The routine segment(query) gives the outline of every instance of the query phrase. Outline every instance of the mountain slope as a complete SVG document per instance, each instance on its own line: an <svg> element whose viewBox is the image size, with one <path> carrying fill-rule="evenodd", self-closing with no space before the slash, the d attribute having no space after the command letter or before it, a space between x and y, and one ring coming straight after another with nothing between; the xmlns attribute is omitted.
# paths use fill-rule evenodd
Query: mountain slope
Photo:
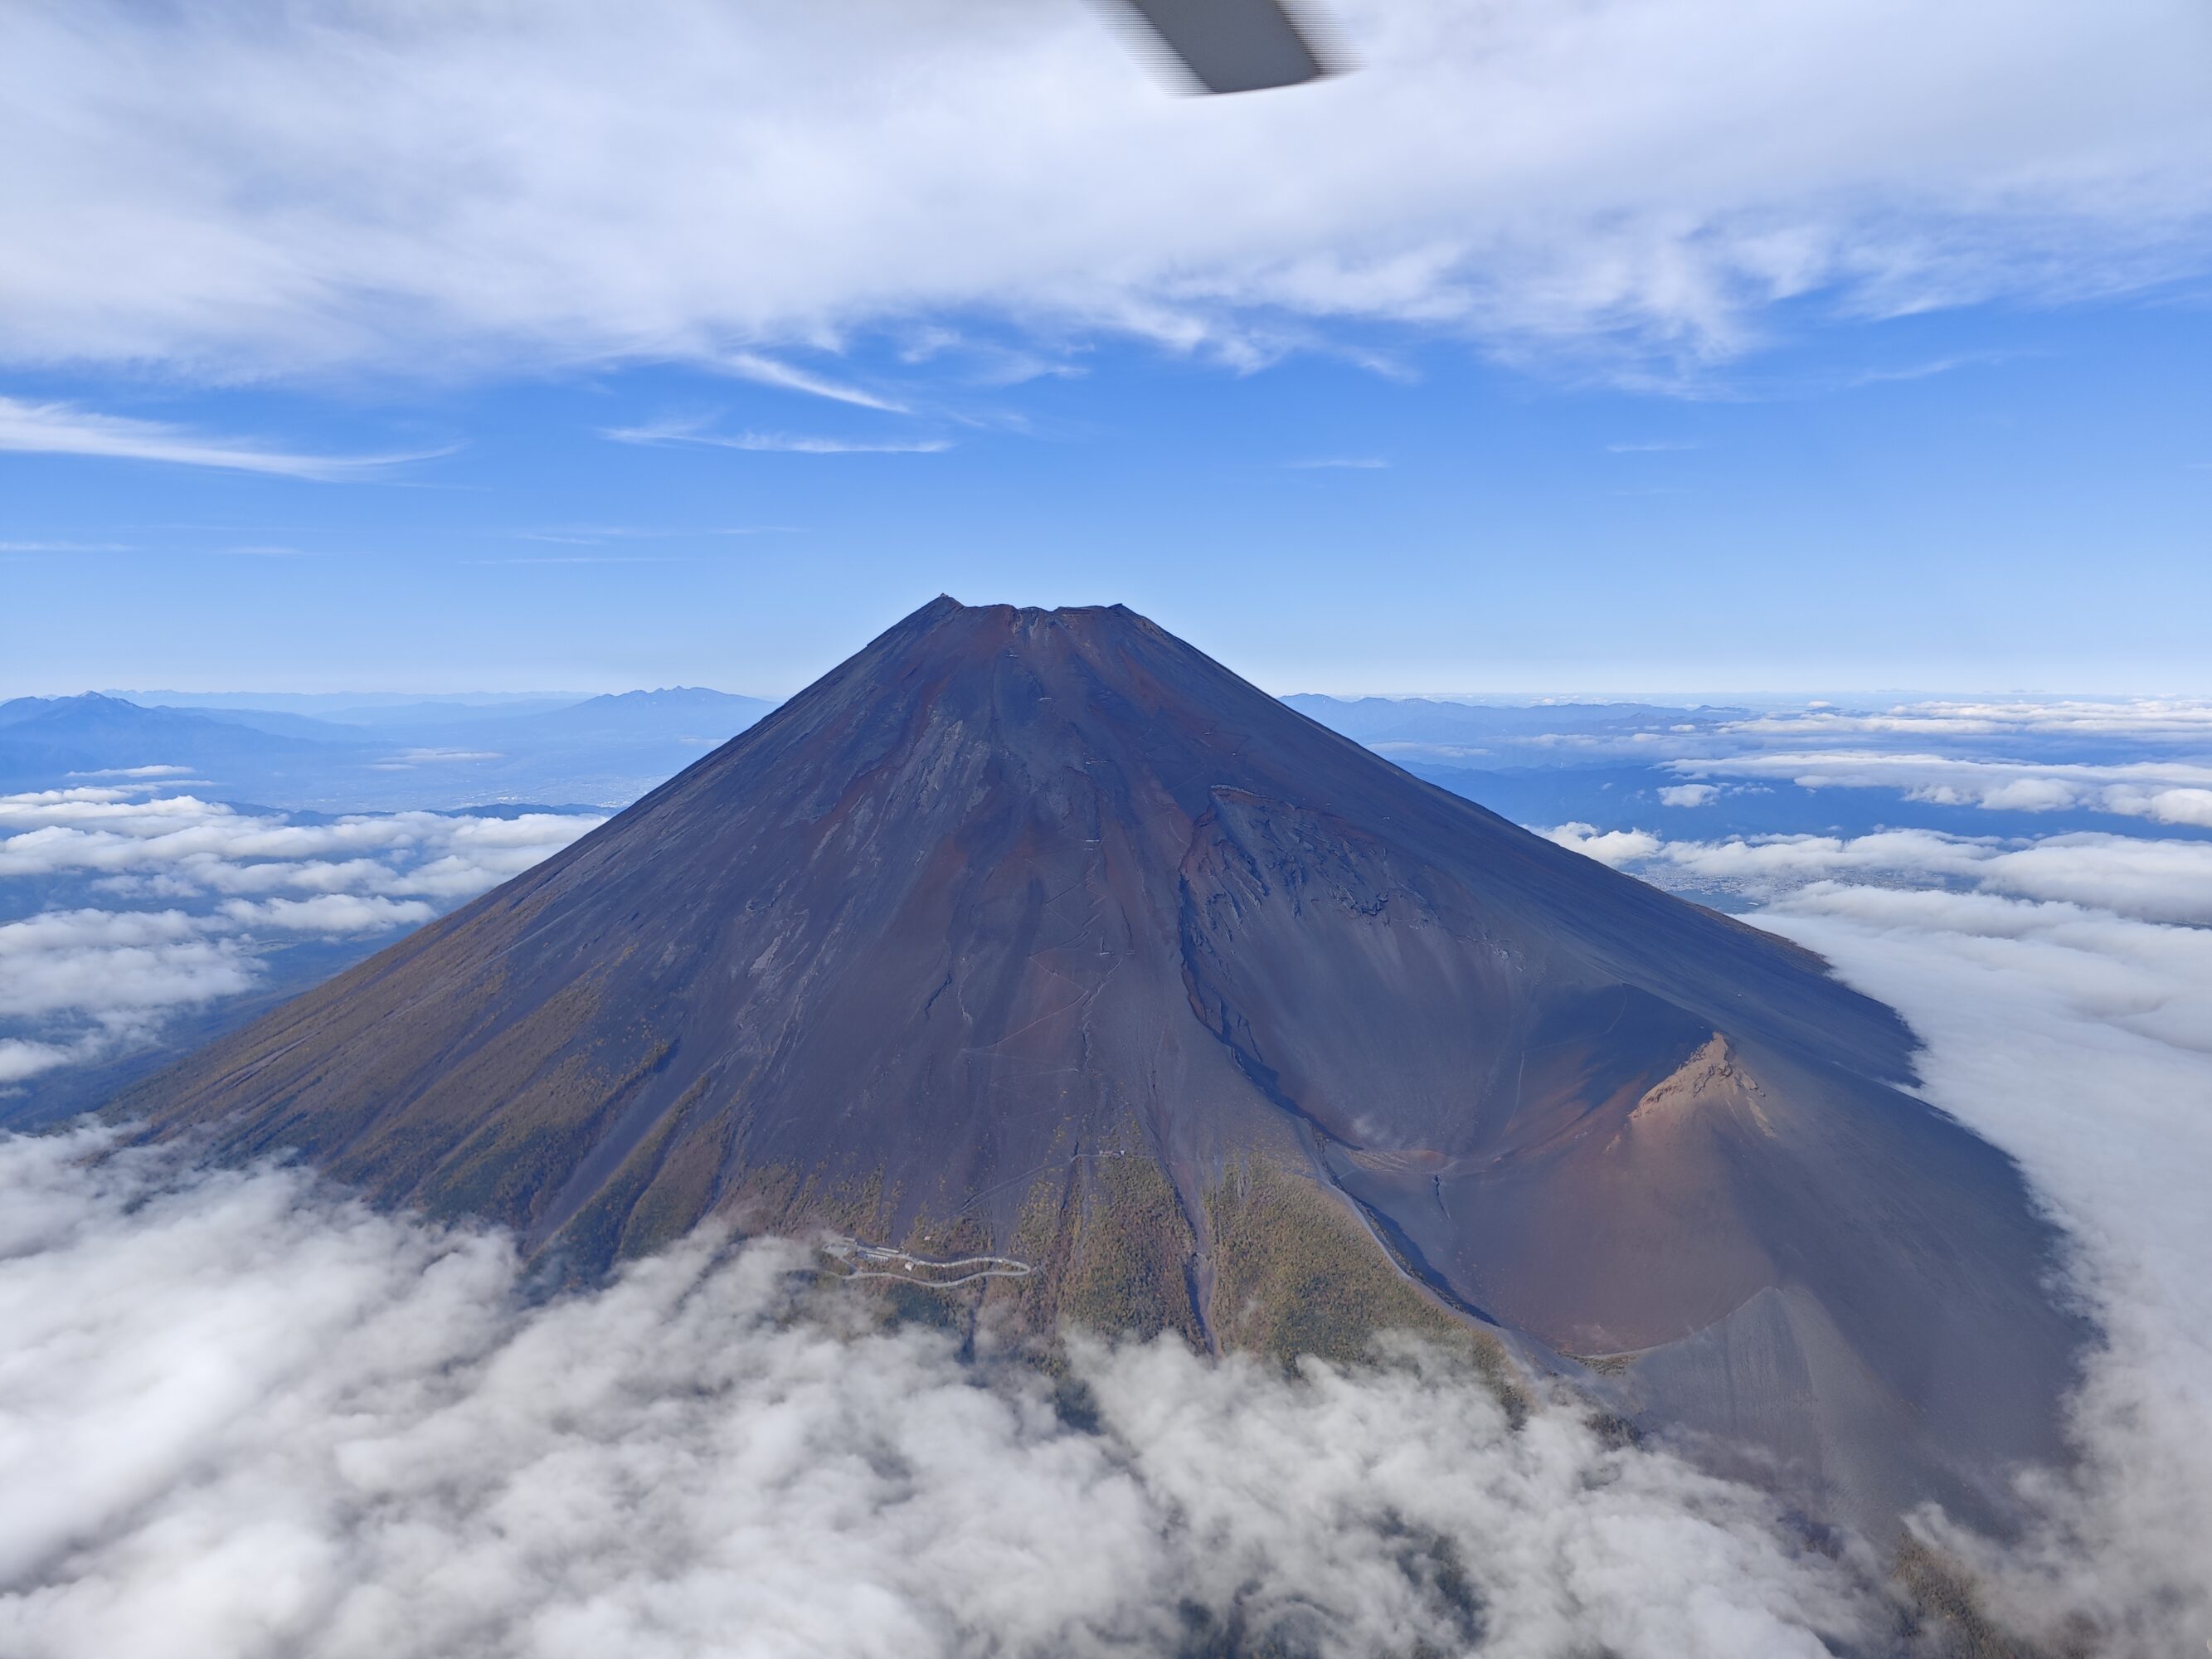
<svg viewBox="0 0 2212 1659"><path fill-rule="evenodd" d="M2051 1244L2008 1160L1907 1094L1912 1038L1891 1011L1840 986L1808 952L1616 874L1396 770L1125 610L969 609L941 599L568 851L144 1085L125 1101L167 1131L199 1125L232 1157L294 1146L384 1199L510 1223L532 1249L587 1268L663 1241L716 1212L757 1228L829 1227L919 1254L999 1253L1033 1270L979 1290L1004 1319L1041 1332L1066 1319L1176 1329L1203 1344L1332 1351L1395 1317L1488 1321L1559 1352L1601 1359L1624 1407L1784 1459L1790 1485L1858 1516L1892 1515L1923 1496L1988 1504L2009 1459L2048 1455L2077 1331L2042 1296Z"/></svg>

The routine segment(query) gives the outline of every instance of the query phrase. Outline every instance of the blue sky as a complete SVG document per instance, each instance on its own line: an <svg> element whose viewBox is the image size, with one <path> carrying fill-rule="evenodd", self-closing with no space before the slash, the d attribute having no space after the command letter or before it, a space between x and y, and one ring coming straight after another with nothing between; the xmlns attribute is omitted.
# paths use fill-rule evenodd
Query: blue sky
<svg viewBox="0 0 2212 1659"><path fill-rule="evenodd" d="M714 37L758 82L727 128L711 81L666 94L695 126L647 131L558 102L597 47L587 11L515 11L498 137L461 100L438 148L359 161L477 48L416 21L362 26L310 104L276 88L317 70L328 40L252 3L169 38L125 6L10 22L27 111L6 185L43 237L0 286L0 689L611 689L679 683L785 694L927 598L1134 605L1275 690L2205 690L2212 676L2212 125L2189 112L2170 67L2045 7L2003 13L2021 61L1984 73L1999 8L1904 65L1883 42L1889 8L1831 0L1739 64L1746 13L1700 3L1595 7L1565 41L1539 8L1506 9L1524 33L1472 41L1455 8L1340 9L1365 67L1329 87L1223 101L1169 99L1080 11L1049 21L981 4L950 58L921 38L869 64L899 118L844 107L827 46L808 35ZM1813 116L1771 144L1797 78L1820 73L1892 100L1928 94L1926 124ZM1593 113L1657 13L1671 22L1684 101ZM216 90L181 112L132 89L134 55L200 54ZM2130 0L2144 21L2212 64L2212 33L2185 7ZM1056 156L1066 192L1001 159L1018 138ZM667 0L668 54L721 22ZM1141 176L1147 147L1193 146L1189 177ZM574 183L589 139L611 155L604 192ZM674 60L645 49L608 75L665 76ZM1517 71L1528 98L1461 104ZM177 160L149 159L157 109ZM29 168L68 138L58 182ZM654 149L672 131L720 159Z"/></svg>

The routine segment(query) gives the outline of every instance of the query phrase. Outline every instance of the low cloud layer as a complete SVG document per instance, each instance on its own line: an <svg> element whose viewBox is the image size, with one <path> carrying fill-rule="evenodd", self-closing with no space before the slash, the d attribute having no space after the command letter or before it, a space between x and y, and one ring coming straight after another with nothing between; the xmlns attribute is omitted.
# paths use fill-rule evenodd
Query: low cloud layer
<svg viewBox="0 0 2212 1659"><path fill-rule="evenodd" d="M2203 749L2212 746L2212 700L2200 698L2078 699L2050 698L1993 701L1929 700L1871 712L1846 711L1822 702L1738 722L1730 730L1748 736L1778 738L1795 745L1814 741L1863 748L1870 738L1903 738L1917 742L2002 740L2012 743L2094 743L2118 738L2136 747L2176 743Z"/></svg>
<svg viewBox="0 0 2212 1659"><path fill-rule="evenodd" d="M1983 760L1934 754L1852 750L1738 755L1723 760L1677 762L1674 769L1688 775L1782 779L1808 788L1887 788L1916 801L2032 813L2081 808L2175 825L2212 828L2212 766L2188 762L2138 762L2112 765Z"/></svg>
<svg viewBox="0 0 2212 1659"><path fill-rule="evenodd" d="M1587 823L1571 823L1549 831L1552 839L1614 866L1670 886L1689 886L1752 902L1771 901L1818 884L1876 884L2059 902L2139 921L2212 925L2212 842L2156 840L2090 833L2027 840L1969 837L1919 830L1887 830L1852 837L1807 835L1739 836L1714 841L1671 840L1645 830L1598 831Z"/></svg>
<svg viewBox="0 0 2212 1659"><path fill-rule="evenodd" d="M2039 816L2099 814L2130 833L2212 830L2212 699L2015 699L2000 701L1930 700L1854 711L1819 701L1753 713L1730 707L1566 702L1509 706L1378 699L1315 706L1309 712L1404 764L1483 771L1545 769L1569 786L1577 769L1628 764L1657 775L1634 799L1676 810L1727 803L1748 811L1767 829L1829 827L1838 814L1871 828L1902 805ZM1792 805L1799 823L1774 823L1771 812L1790 792L1814 792ZM1501 784L1493 779L1475 787L1477 796Z"/></svg>
<svg viewBox="0 0 2212 1659"><path fill-rule="evenodd" d="M2094 700L1929 701L1855 712L1819 703L1727 722L1714 735L1680 747L1671 769L1688 778L1785 781L1805 787L1894 791L1911 801L2013 812L2094 811L2165 825L2212 829L2212 702L2199 697Z"/></svg>
<svg viewBox="0 0 2212 1659"><path fill-rule="evenodd" d="M939 1334L870 1329L851 1293L814 1284L801 1249L763 1243L728 1254L700 1239L635 1268L611 1289L532 1309L518 1297L508 1243L368 1214L283 1171L196 1176L146 1153L85 1167L83 1136L0 1144L0 1316L12 1339L0 1365L0 1649L31 1659L113 1655L699 1655L1156 1654L1203 1650L1228 1634L1328 1656L1431 1650L1781 1659L1880 1629L1888 1610L1858 1562L1797 1548L1765 1499L1656 1454L1607 1444L1564 1407L1515 1431L1478 1382L1414 1360L1355 1374L1315 1367L1294 1380L1242 1360L1212 1366L1176 1345L1082 1350L1076 1370L1096 1401L1096 1431L1062 1420L1040 1375L963 1360Z"/></svg>
<svg viewBox="0 0 2212 1659"><path fill-rule="evenodd" d="M1174 1345L1077 1349L1088 1412L985 1344L969 1358L937 1333L881 1328L856 1293L816 1279L798 1245L696 1237L598 1291L533 1302L507 1237L369 1213L297 1170L198 1171L169 1149L96 1157L98 1131L0 1145L0 1651L36 1659L138 1654L498 1655L1123 1655L1216 1651L1229 1638L1293 1652L1756 1656L1893 1650L1899 1606L1869 1552L1812 1550L1756 1492L1705 1476L1663 1449L1611 1444L1560 1400L1516 1431L1476 1381L1407 1351L1355 1371L1204 1363ZM2073 1413L2079 1468L2030 1480L2036 1526L2003 1549L1928 1514L1917 1524L1980 1574L1986 1606L2032 1633L2088 1629L2104 1654L2164 1657L2212 1635L2201 1565L2212 1544L2212 951L2206 844L2084 835L2016 843L1930 835L1609 844L1569 830L1561 837L1671 884L1729 878L1765 902L1755 920L1825 951L1850 981L1898 1005L1924 1037L1927 1096L2017 1157L2074 1241L2069 1283L2107 1333ZM127 948L145 920L125 915L107 936L81 918L84 949ZM301 842L302 859L370 854ZM227 841L216 864L252 867Z"/></svg>
<svg viewBox="0 0 2212 1659"><path fill-rule="evenodd" d="M259 815L189 796L152 797L129 788L86 787L0 796L0 878L89 872L108 879L106 890L128 897L202 892L264 892L281 888L451 899L470 896L531 866L602 821L586 816L530 812L508 817L419 812L350 815L317 823Z"/></svg>
<svg viewBox="0 0 2212 1659"><path fill-rule="evenodd" d="M0 1083L12 1082L76 1059L91 1057L119 1041L151 1036L162 1015L244 991L252 985L255 969L236 939L218 935L228 932L176 910L147 913L78 909L46 912L27 921L0 925L0 1022L41 1034L39 1039L19 1036L0 1042Z"/></svg>
<svg viewBox="0 0 2212 1659"><path fill-rule="evenodd" d="M546 857L601 821L586 816L534 813L501 817L410 812L307 822L252 813L186 795L155 795L142 786L85 787L0 796L0 900L20 910L19 894L40 896L33 913L0 924L0 1087L154 1036L167 1017L251 990L264 979L267 952L293 940L362 939L416 926Z"/></svg>
<svg viewBox="0 0 2212 1659"><path fill-rule="evenodd" d="M2205 1194L2212 1140L2212 929L2159 925L2068 904L1984 898L1966 908L1943 894L1826 886L1801 892L1759 920L1826 953L1854 984L1905 1009L1929 1044L1923 1066L1929 1096L2016 1157L2076 1243L2075 1283L2103 1322L2110 1346L2096 1358L2073 1418L2087 1455L2075 1480L2036 1483L2049 1523L2011 1549L1932 1528L1996 1585L2000 1602L2028 1628L2055 1629L2067 1618L2086 1618L2112 1653L2171 1656L2212 1642L2212 1208Z"/></svg>

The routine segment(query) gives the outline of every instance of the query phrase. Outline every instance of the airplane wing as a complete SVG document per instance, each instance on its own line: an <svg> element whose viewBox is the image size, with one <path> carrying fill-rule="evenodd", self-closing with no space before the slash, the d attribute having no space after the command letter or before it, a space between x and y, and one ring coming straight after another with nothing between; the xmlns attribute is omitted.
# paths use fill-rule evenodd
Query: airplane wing
<svg viewBox="0 0 2212 1659"><path fill-rule="evenodd" d="M1279 0L1127 0L1208 93L1230 93L1287 86L1313 80L1329 71L1308 35Z"/></svg>

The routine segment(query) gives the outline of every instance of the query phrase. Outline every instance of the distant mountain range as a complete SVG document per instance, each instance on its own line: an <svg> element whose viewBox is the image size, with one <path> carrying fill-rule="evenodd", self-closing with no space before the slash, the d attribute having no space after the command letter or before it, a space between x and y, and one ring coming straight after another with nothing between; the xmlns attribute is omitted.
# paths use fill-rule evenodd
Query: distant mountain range
<svg viewBox="0 0 2212 1659"><path fill-rule="evenodd" d="M164 781L203 796L295 811L362 811L529 803L599 807L626 805L770 711L771 702L695 687L565 699L537 696L365 698L356 695L131 693L23 699L0 705L0 791ZM1772 709L1548 699L1519 703L1293 694L1287 706L1375 750L1399 766L1523 824L1660 831L1670 835L1861 835L1877 829L1921 829L1966 836L2046 836L2069 831L2209 836L2212 826L2130 818L2078 806L2002 810L1924 790L1818 787L1784 774L1685 791L1686 774L1669 763L1756 753L1776 744L1747 725ZM2050 732L1947 734L1946 750L1990 758L2036 755L2053 763L2099 763L2115 750L2094 732L2060 724Z"/></svg>
<svg viewBox="0 0 2212 1659"><path fill-rule="evenodd" d="M766 700L683 687L596 696L549 708L538 699L490 705L428 702L335 711L327 719L278 708L155 706L100 693L0 703L0 789L16 791L131 781L170 782L203 794L286 808L368 811L535 800L609 805L625 804L762 717L775 705Z"/></svg>
<svg viewBox="0 0 2212 1659"><path fill-rule="evenodd" d="M359 745L359 736L331 727L329 742L258 729L231 719L161 708L149 708L90 692L76 697L17 699L0 705L0 783L12 788L204 773L262 778L337 763L337 750Z"/></svg>
<svg viewBox="0 0 2212 1659"><path fill-rule="evenodd" d="M497 715L548 712L585 702L592 694L583 692L409 694L260 692L250 693L215 693L105 689L104 694L143 705L254 714L272 712L307 717L319 721L366 727L403 726Z"/></svg>
<svg viewBox="0 0 2212 1659"><path fill-rule="evenodd" d="M1508 753L1535 744L1552 753L1564 737L1590 749L1633 742L1638 733L1710 732L1752 712L1741 708L1684 707L1646 703L1542 700L1520 703L1464 702L1441 699L1369 697L1346 699L1312 694L1294 694L1283 699L1290 706L1358 742L1374 745L1407 744L1492 749Z"/></svg>

